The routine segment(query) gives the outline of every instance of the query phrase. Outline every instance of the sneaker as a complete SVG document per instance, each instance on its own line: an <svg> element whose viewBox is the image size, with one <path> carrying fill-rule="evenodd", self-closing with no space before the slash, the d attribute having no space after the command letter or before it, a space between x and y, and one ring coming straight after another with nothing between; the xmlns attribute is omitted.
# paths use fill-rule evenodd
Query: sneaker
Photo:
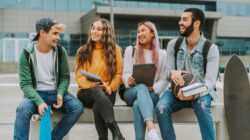
<svg viewBox="0 0 250 140"><path fill-rule="evenodd" d="M152 129L148 132L148 140L160 140L160 138L158 134L156 129L154 128Z"/></svg>

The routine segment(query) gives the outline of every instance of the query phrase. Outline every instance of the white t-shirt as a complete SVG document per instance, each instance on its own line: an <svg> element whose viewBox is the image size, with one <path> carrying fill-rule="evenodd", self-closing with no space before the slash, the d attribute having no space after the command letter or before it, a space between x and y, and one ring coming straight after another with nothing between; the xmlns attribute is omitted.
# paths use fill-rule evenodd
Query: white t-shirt
<svg viewBox="0 0 250 140"><path fill-rule="evenodd" d="M41 53L35 46L35 50L37 65L37 76L36 78L37 82L37 86L36 90L54 90L56 89L55 80L54 64L53 53L52 49L50 52L46 53Z"/></svg>

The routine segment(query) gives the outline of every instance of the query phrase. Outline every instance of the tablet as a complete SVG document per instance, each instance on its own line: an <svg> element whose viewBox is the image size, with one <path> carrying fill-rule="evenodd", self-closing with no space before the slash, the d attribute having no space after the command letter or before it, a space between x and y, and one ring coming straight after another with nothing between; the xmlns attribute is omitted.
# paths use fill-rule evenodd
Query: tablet
<svg viewBox="0 0 250 140"><path fill-rule="evenodd" d="M94 82L100 82L101 85L104 83L101 78L96 75L93 74L82 69L80 69L80 72L87 77L88 80Z"/></svg>
<svg viewBox="0 0 250 140"><path fill-rule="evenodd" d="M155 72L156 74L156 68L155 64L134 64L133 67L133 72L132 76L135 80L136 84L142 84L140 83L147 85L148 87L152 87L154 82Z"/></svg>

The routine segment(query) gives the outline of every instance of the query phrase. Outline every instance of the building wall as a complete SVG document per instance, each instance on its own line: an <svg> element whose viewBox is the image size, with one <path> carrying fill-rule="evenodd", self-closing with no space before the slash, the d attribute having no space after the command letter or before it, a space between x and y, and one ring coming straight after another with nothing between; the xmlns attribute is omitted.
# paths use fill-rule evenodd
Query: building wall
<svg viewBox="0 0 250 140"><path fill-rule="evenodd" d="M15 32L13 33L20 32L24 32L22 33L31 32L35 32L35 24L37 20L41 17L45 17L49 16L55 18L57 21L62 23L66 25L65 31L63 32L68 33L72 33L77 34L75 33L80 33L81 26L80 19L86 13L82 12L63 12L59 11L55 12L55 11L34 10L13 9L0 9L0 32Z"/></svg>
<svg viewBox="0 0 250 140"><path fill-rule="evenodd" d="M250 37L250 17L244 17L228 16L224 16L223 18L219 20L218 27L218 29L217 36L230 37Z"/></svg>

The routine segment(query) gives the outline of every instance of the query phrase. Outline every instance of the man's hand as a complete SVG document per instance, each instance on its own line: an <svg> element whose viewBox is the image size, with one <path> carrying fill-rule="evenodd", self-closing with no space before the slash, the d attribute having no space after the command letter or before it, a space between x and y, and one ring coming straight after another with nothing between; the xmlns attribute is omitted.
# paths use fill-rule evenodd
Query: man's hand
<svg viewBox="0 0 250 140"><path fill-rule="evenodd" d="M186 71L178 70L172 70L171 73L171 79L176 85L183 86L185 82L182 76L180 75L183 73L188 73Z"/></svg>
<svg viewBox="0 0 250 140"><path fill-rule="evenodd" d="M44 115L46 109L48 109L48 107L46 103L41 103L38 107L38 111L40 115Z"/></svg>
<svg viewBox="0 0 250 140"><path fill-rule="evenodd" d="M127 82L129 86L132 86L136 85L135 79L134 78L130 76L131 77L129 77Z"/></svg>
<svg viewBox="0 0 250 140"><path fill-rule="evenodd" d="M59 94L57 96L57 104L53 104L53 107L56 109L58 109L62 107L63 103L63 96Z"/></svg>
<svg viewBox="0 0 250 140"><path fill-rule="evenodd" d="M190 96L186 97L183 95L181 91L179 91L178 95L177 93L177 98L182 101L190 101L194 99L194 96Z"/></svg>

